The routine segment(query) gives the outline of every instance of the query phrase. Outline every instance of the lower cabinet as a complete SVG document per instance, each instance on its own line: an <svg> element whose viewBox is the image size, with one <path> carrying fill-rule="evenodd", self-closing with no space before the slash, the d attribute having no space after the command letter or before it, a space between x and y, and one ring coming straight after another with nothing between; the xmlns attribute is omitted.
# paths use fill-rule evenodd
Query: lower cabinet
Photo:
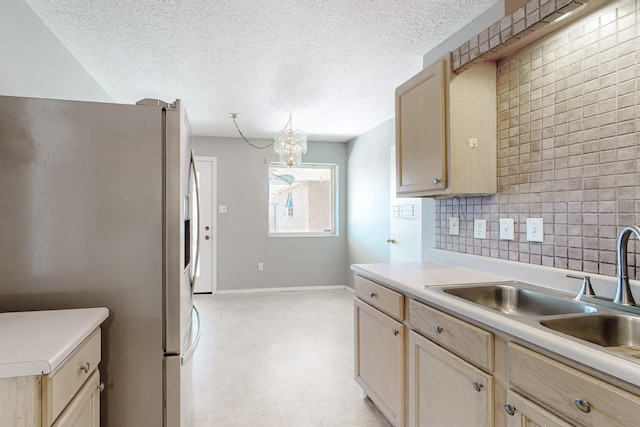
<svg viewBox="0 0 640 427"><path fill-rule="evenodd" d="M493 377L413 331L409 331L409 425L413 427L469 426L488 427L493 426Z"/></svg>
<svg viewBox="0 0 640 427"><path fill-rule="evenodd" d="M355 379L391 424L397 427L404 426L404 410L405 338L404 325L359 299L354 299L355 315Z"/></svg>
<svg viewBox="0 0 640 427"><path fill-rule="evenodd" d="M101 333L99 327L82 343L52 372L46 375L15 377L0 379L0 426L41 427L100 427L100 395L101 389L98 365L101 359Z"/></svg>
<svg viewBox="0 0 640 427"><path fill-rule="evenodd" d="M536 427L540 426L551 427L572 427L572 425L564 421L543 408L539 406L511 390L507 391L507 402L505 405L505 410L508 414L507 423L507 427Z"/></svg>
<svg viewBox="0 0 640 427"><path fill-rule="evenodd" d="M100 378L99 371L95 370L73 399L63 411L55 422L52 427L100 427Z"/></svg>
<svg viewBox="0 0 640 427"><path fill-rule="evenodd" d="M586 427L637 427L640 423L640 396L629 392L527 348L511 342L509 346L509 385L511 389L516 389L524 395L542 403L545 407L566 419Z"/></svg>

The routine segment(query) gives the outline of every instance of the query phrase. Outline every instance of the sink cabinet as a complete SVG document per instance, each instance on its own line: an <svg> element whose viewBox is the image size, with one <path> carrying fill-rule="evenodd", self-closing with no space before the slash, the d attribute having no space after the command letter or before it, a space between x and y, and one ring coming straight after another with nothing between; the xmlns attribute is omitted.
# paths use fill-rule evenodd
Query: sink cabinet
<svg viewBox="0 0 640 427"><path fill-rule="evenodd" d="M396 105L396 191L398 195L410 197L452 197L457 195L492 194L497 193L497 128L496 65L492 62L478 64L458 76L451 72L450 58L446 56L423 70L397 88L395 93Z"/></svg>
<svg viewBox="0 0 640 427"><path fill-rule="evenodd" d="M98 365L101 359L101 335L99 327L75 349L54 371L46 375L14 377L0 379L0 412L2 416L1 425L32 427L100 427L100 377Z"/></svg>
<svg viewBox="0 0 640 427"><path fill-rule="evenodd" d="M507 403L504 410L508 412L507 423L507 427L532 427L536 426L555 427L573 427L568 423L515 392L510 389L507 394Z"/></svg>
<svg viewBox="0 0 640 427"><path fill-rule="evenodd" d="M356 275L355 286L354 314L355 338L355 379L391 424L397 427L405 426L405 327L402 322L404 311L404 295Z"/></svg>
<svg viewBox="0 0 640 427"><path fill-rule="evenodd" d="M509 388L518 390L523 395L540 402L546 407L571 421L587 427L637 427L640 419L640 397L578 370L515 343L509 343Z"/></svg>

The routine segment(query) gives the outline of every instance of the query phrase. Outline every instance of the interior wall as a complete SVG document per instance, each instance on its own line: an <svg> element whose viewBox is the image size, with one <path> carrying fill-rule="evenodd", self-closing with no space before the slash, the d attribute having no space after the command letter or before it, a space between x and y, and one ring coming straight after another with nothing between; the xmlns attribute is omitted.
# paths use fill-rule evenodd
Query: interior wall
<svg viewBox="0 0 640 427"><path fill-rule="evenodd" d="M348 215L347 232L348 264L364 263L389 262L390 251L389 245L386 241L389 236L391 210L390 203L390 147L395 144L395 119L391 118L366 133L351 140L347 146L349 175L347 185L348 203L347 207ZM347 270L347 283L353 287L353 273Z"/></svg>
<svg viewBox="0 0 640 427"><path fill-rule="evenodd" d="M279 237L268 237L268 163L278 160L271 149L259 150L251 147L239 138L194 137L194 150L197 155L216 156L218 160L218 184L217 195L218 205L227 205L227 213L218 213L218 208L214 207L218 220L217 247L218 291L235 291L318 286L344 286L347 268L346 223L346 144L325 142L317 143L309 141L307 154L303 156L304 163L337 163L337 224L339 236ZM263 140L255 143L267 145L271 141ZM263 263L264 271L258 271L258 263Z"/></svg>
<svg viewBox="0 0 640 427"><path fill-rule="evenodd" d="M640 86L640 2L633 0L610 1L607 6L500 61L498 65L498 194L494 196L436 200L436 246L441 249L612 276L616 275L616 236L623 226L640 223L640 194L638 190L640 166ZM544 243L526 241L526 218L544 218ZM515 239L511 241L499 239L499 218L515 218ZM473 219L487 219L488 239L473 239ZM449 216L460 216L460 236L447 235ZM634 248L629 257L630 265L639 265ZM637 272L630 270L630 277L637 277Z"/></svg>
<svg viewBox="0 0 640 427"><path fill-rule="evenodd" d="M10 96L32 97L107 102L113 101L109 95L84 68L23 0L1 0L0 8L0 94Z"/></svg>

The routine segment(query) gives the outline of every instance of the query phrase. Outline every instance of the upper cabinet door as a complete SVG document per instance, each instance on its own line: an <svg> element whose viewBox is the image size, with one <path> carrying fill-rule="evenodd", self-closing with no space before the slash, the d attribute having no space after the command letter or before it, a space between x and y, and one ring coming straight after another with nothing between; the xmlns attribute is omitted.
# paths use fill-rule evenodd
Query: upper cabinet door
<svg viewBox="0 0 640 427"><path fill-rule="evenodd" d="M419 73L396 89L396 140L397 194L412 195L433 191L438 193L447 187L446 153L447 139L447 104L445 60L439 60Z"/></svg>
<svg viewBox="0 0 640 427"><path fill-rule="evenodd" d="M452 197L462 195L478 195L495 194L497 190L497 111L496 64L489 61L477 64L460 74L452 74L450 70L450 59L445 57L423 70L396 89L396 150L397 180L396 191L399 197Z"/></svg>

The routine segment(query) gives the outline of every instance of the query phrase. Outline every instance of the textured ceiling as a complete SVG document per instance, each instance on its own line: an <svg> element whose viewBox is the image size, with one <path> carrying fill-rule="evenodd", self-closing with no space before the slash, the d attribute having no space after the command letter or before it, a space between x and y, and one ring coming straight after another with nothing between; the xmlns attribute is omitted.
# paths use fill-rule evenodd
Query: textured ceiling
<svg viewBox="0 0 640 427"><path fill-rule="evenodd" d="M245 135L252 138L269 138L286 123L289 114L293 115L293 125L307 131L310 140L345 141L363 133L394 115L394 89L421 69L423 55L491 6L496 0L66 0L24 0L116 102L129 103L148 97L170 101L176 98L184 99L195 135L238 136L232 121L226 116L231 112L239 112L238 124Z"/></svg>

